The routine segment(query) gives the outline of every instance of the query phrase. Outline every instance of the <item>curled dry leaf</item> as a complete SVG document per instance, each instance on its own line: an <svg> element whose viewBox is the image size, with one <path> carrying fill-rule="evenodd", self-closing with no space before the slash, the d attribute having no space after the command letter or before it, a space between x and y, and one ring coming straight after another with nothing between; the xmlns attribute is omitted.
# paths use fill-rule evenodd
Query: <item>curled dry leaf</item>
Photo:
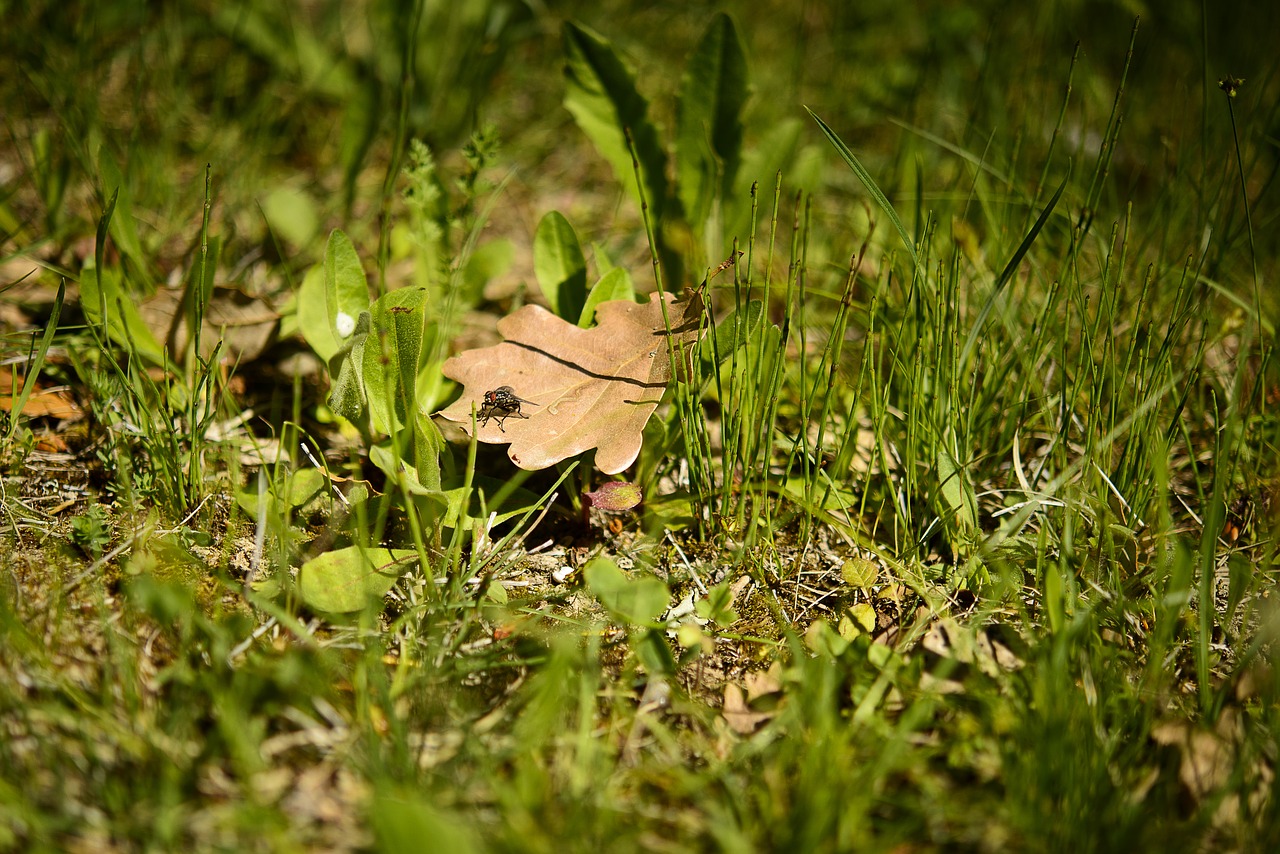
<svg viewBox="0 0 1280 854"><path fill-rule="evenodd" d="M525 306L497 323L505 341L496 346L466 351L446 361L443 374L465 386L461 398L439 414L469 431L473 405L478 415L478 440L490 443L510 443L509 456L518 467L535 471L594 448L596 468L607 474L619 473L633 463L640 452L643 427L656 408L673 373L667 334L676 353L686 355L699 336L703 303L695 293L677 300L668 293L664 302L655 294L646 305L623 300L601 303L596 310L597 326L587 329L578 328L538 306ZM522 402L518 416L485 418L485 394L507 386Z"/></svg>

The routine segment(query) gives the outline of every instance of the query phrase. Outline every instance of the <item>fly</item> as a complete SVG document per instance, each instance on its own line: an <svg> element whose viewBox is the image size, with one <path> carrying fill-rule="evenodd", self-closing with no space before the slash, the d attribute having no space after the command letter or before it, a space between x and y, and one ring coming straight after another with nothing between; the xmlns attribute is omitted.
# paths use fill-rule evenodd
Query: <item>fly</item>
<svg viewBox="0 0 1280 854"><path fill-rule="evenodd" d="M527 400L517 397L511 386L501 386L496 389L484 392L482 405L478 414L483 419L479 426L485 426L491 418L497 419L500 430L505 433L504 422L509 417L514 416L524 419L528 418L521 409L522 404L537 405Z"/></svg>

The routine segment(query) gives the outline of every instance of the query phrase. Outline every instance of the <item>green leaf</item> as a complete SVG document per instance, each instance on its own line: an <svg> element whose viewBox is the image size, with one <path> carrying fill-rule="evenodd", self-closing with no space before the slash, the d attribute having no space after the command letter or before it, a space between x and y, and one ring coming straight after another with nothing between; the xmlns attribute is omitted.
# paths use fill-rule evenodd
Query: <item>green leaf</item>
<svg viewBox="0 0 1280 854"><path fill-rule="evenodd" d="M734 597L730 582L725 581L710 588L707 597L695 603L695 611L699 617L714 622L722 628L727 627L737 621L739 615L732 607Z"/></svg>
<svg viewBox="0 0 1280 854"><path fill-rule="evenodd" d="M343 348L355 331L359 315L370 307L367 282L356 251L348 237L339 230L334 230L327 241L321 279L317 279L314 269L305 277L299 292L298 309L298 323L307 342L322 359L328 361Z"/></svg>
<svg viewBox="0 0 1280 854"><path fill-rule="evenodd" d="M251 519L257 519L264 511L271 515L278 515L284 511L304 506L327 493L329 481L323 472L314 468L298 470L287 476L282 484L270 483L264 496L259 495L256 478L251 478L247 487L235 493L237 503Z"/></svg>
<svg viewBox="0 0 1280 854"><path fill-rule="evenodd" d="M973 530L977 524L976 500L964 469L958 466L950 453L940 447L936 458L940 492L947 508L951 511L953 523L952 528L967 531Z"/></svg>
<svg viewBox="0 0 1280 854"><path fill-rule="evenodd" d="M414 421L414 450L415 466L420 484L432 492L440 492L442 488L442 477L440 460L445 444L443 437L433 420L426 413L418 412Z"/></svg>
<svg viewBox="0 0 1280 854"><path fill-rule="evenodd" d="M865 168L845 144L825 122L806 106L805 109L817 123L824 134L888 217L897 230L912 261L913 269L917 268L920 263L915 250L913 241L892 205Z"/></svg>
<svg viewBox="0 0 1280 854"><path fill-rule="evenodd" d="M461 854L470 854L487 850L471 825L461 817L444 811L424 798L419 790L407 786L398 788L387 787L376 793L369 814L378 845L376 850L393 851L429 850Z"/></svg>
<svg viewBox="0 0 1280 854"><path fill-rule="evenodd" d="M724 216L724 235L728 238L737 237L741 246L745 246L750 238L751 220L751 200L749 191L753 182L760 182L757 198L766 199L773 195L777 173L785 169L789 182L794 182L796 175L793 169L796 163L795 154L803 124L798 118L788 118L764 129L761 135L743 155L738 174L740 183L732 192L732 204Z"/></svg>
<svg viewBox="0 0 1280 854"><path fill-rule="evenodd" d="M474 305L480 302L483 297L484 285L505 273L511 268L514 257L514 244L508 239L497 239L481 245L468 257L462 274L463 290L467 305Z"/></svg>
<svg viewBox="0 0 1280 854"><path fill-rule="evenodd" d="M644 198L655 222L660 220L667 193L664 156L657 132L647 115L647 102L636 90L633 75L606 39L586 28L568 21L564 27L567 87L564 104L601 155L610 163L617 178L638 202L642 199L624 129L630 130L644 187Z"/></svg>
<svg viewBox="0 0 1280 854"><path fill-rule="evenodd" d="M116 198L113 215L110 221L110 233L121 253L128 257L143 270L146 271L146 259L143 253L137 229L136 221L132 213L132 195L124 176L114 159L103 146L98 150L97 163L100 180L103 189L114 193Z"/></svg>
<svg viewBox="0 0 1280 854"><path fill-rule="evenodd" d="M363 376L363 366L366 344L372 325L370 312L365 311L360 313L355 329L340 351L334 354L329 360L329 372L333 380L328 402L330 408L337 414L357 424L363 417L367 407L367 397Z"/></svg>
<svg viewBox="0 0 1280 854"><path fill-rule="evenodd" d="M714 18L690 59L683 78L677 109L677 131L676 142L678 189L686 217L692 225L701 228L710 216L716 201L722 201L732 193L741 158L743 135L742 113L749 94L745 53L733 21L727 14L719 13Z"/></svg>
<svg viewBox="0 0 1280 854"><path fill-rule="evenodd" d="M614 267L604 274L600 280L589 292L577 323L580 328L589 328L594 325L594 317L596 308L599 304L615 300L635 301L635 288L629 273L624 267Z"/></svg>
<svg viewBox="0 0 1280 854"><path fill-rule="evenodd" d="M167 364L166 352L142 318L133 295L126 292L120 270L112 268L87 271L81 278L81 306L89 323L106 326L107 336L129 352L159 366ZM105 323L102 314L104 304L106 311Z"/></svg>
<svg viewBox="0 0 1280 854"><path fill-rule="evenodd" d="M319 611L331 613L347 613L361 610L384 597L400 576L417 563L417 554L414 550L376 548L368 549L352 546L322 554L304 563L299 572L299 589L302 597L309 607Z"/></svg>
<svg viewBox="0 0 1280 854"><path fill-rule="evenodd" d="M874 561L859 557L845 561L841 569L841 574L844 581L852 587L863 589L871 588L877 581L879 570L878 566Z"/></svg>
<svg viewBox="0 0 1280 854"><path fill-rule="evenodd" d="M658 628L650 628L633 641L632 645L638 659L649 675L673 676L678 668L678 664L666 639L665 632Z"/></svg>
<svg viewBox="0 0 1280 854"><path fill-rule="evenodd" d="M443 438L432 420L427 415L420 415L416 421L412 446L394 449L392 445L393 439L373 445L369 450L370 461L392 479L397 480L402 472L405 476L404 488L413 495L436 497L443 506L446 501L442 488L440 457L444 444Z"/></svg>
<svg viewBox="0 0 1280 854"><path fill-rule="evenodd" d="M586 263L578 238L572 226L564 216L555 210L544 215L537 228L534 247L534 262L535 274L541 290L553 312L571 323L580 319L587 298L586 279L587 272Z"/></svg>
<svg viewBox="0 0 1280 854"><path fill-rule="evenodd" d="M658 617L667 609L670 601L670 593L666 585L658 578L651 576L630 579L611 559L601 556L590 561L583 570L584 579L588 588L619 622L632 625L653 626Z"/></svg>
<svg viewBox="0 0 1280 854"><path fill-rule="evenodd" d="M372 329L365 341L365 355L363 361L363 376L371 424L379 432L393 434L416 417L416 397L417 379L422 360L431 347L427 334L434 336L435 326L426 315L426 288L405 288L384 294L371 308Z"/></svg>
<svg viewBox="0 0 1280 854"><path fill-rule="evenodd" d="M280 186L270 191L262 201L262 212L271 229L293 247L297 248L309 246L315 238L319 225L319 217L314 199L304 191L290 187Z"/></svg>

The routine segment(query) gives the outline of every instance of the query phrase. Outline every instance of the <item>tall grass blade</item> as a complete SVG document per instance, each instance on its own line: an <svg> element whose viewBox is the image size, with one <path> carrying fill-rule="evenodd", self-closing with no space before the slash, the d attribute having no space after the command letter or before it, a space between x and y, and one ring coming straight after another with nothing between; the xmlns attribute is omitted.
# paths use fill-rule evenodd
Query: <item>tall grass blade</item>
<svg viewBox="0 0 1280 854"><path fill-rule="evenodd" d="M1069 176L1062 181L1040 216L1027 234L998 278L979 315L971 330L961 355L958 369L961 374L965 371L979 335L1000 293L1011 279L1056 206L1067 184Z"/></svg>
<svg viewBox="0 0 1280 854"><path fill-rule="evenodd" d="M815 121L843 159L866 188L880 207L884 210L899 234L906 249L912 260L913 269L918 267L920 263L911 237L892 205L871 176L841 139L819 116L806 106L806 110Z"/></svg>
<svg viewBox="0 0 1280 854"><path fill-rule="evenodd" d="M56 332L65 297L65 280L61 280L59 285L50 317L35 353L27 365L24 383L10 410L10 415L5 434L6 441L12 439L17 427L18 419L34 389L36 380L42 368L53 338Z"/></svg>

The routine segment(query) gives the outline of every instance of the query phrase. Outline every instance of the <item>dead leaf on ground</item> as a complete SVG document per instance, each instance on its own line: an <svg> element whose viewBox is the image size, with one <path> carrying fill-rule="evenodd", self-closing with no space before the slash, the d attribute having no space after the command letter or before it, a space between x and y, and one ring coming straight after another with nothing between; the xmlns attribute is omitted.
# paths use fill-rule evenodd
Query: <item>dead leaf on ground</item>
<svg viewBox="0 0 1280 854"><path fill-rule="evenodd" d="M65 386L52 388L44 387L37 382L30 396L26 401L21 414L30 417L50 417L62 420L80 419L84 413ZM0 410L9 411L13 402L14 388L14 377L8 370L0 371ZM16 388L21 389L26 378L18 374Z"/></svg>
<svg viewBox="0 0 1280 854"><path fill-rule="evenodd" d="M780 666L776 663L766 672L747 673L742 686L732 683L725 684L722 716L729 727L739 734L748 735L756 731L765 722L776 716L783 693L780 677Z"/></svg>
<svg viewBox="0 0 1280 854"><path fill-rule="evenodd" d="M631 466L640 452L643 427L656 408L672 375L667 333L668 320L676 352L684 351L698 339L703 303L695 293L679 300L666 294L666 320L659 296L655 294L646 305L623 300L601 303L596 310L597 326L584 330L537 306L525 306L497 323L505 341L493 347L466 351L446 361L443 374L465 386L461 398L439 414L469 431L472 407L476 407L479 442L510 443L509 458L522 469L539 470L595 447L597 469L611 475ZM484 424L484 394L505 386L524 402L513 415L496 414Z"/></svg>
<svg viewBox="0 0 1280 854"><path fill-rule="evenodd" d="M215 286L203 316L201 347L201 356L207 358L220 340L223 344L223 357L238 362L252 361L267 347L280 316L266 300L248 295L233 287ZM184 307L185 290L180 288L162 288L139 305L139 312L156 339L165 344L173 354L183 353L188 344L189 332L186 311Z"/></svg>
<svg viewBox="0 0 1280 854"><path fill-rule="evenodd" d="M1274 782L1274 771L1263 757L1246 757L1242 755L1245 722L1238 709L1227 707L1212 730L1185 720L1166 720L1153 727L1151 737L1156 744L1177 749L1180 755L1178 775L1182 787L1197 805L1219 797L1213 818L1216 827L1231 826L1247 816L1261 816ZM1253 787L1232 787L1233 776L1238 773L1241 762L1247 762L1244 780L1253 781ZM1242 810L1241 793L1248 798L1248 810Z"/></svg>

